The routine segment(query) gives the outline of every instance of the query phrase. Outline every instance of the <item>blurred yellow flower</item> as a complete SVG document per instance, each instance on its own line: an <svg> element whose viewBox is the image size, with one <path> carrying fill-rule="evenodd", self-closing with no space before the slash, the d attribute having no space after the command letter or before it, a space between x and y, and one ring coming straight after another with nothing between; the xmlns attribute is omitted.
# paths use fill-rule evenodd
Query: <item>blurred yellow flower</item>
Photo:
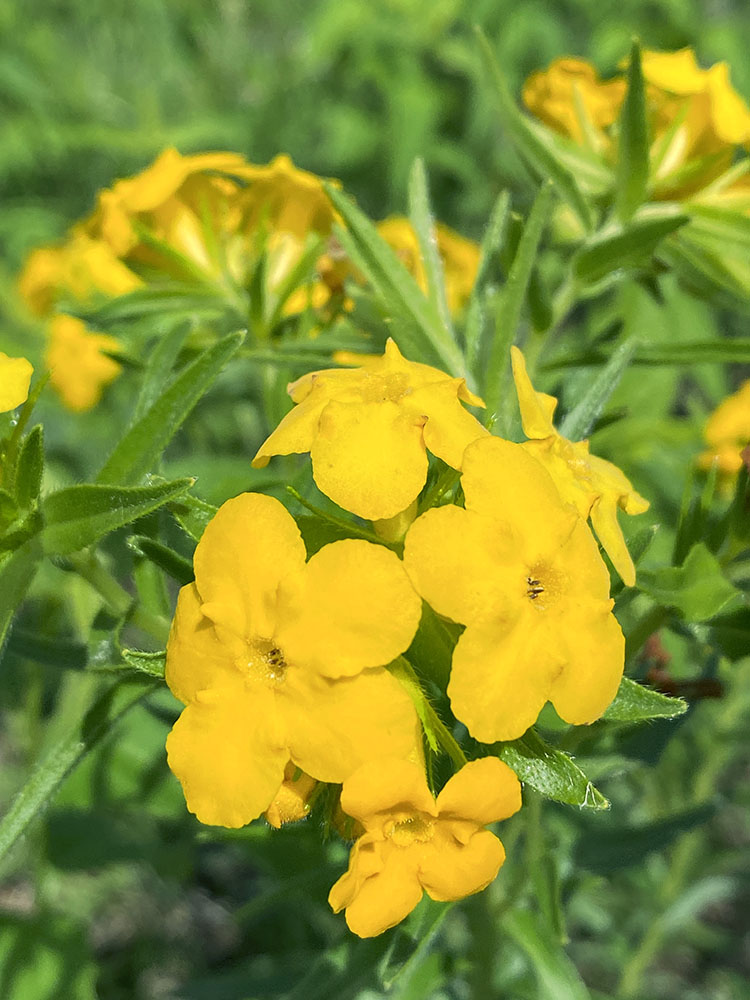
<svg viewBox="0 0 750 1000"><path fill-rule="evenodd" d="M341 507L372 521L396 517L415 500L427 479L428 450L456 469L460 468L463 452L469 442L488 433L462 406L460 401L483 407L482 401L467 389L464 378L453 378L432 367L404 359L393 339L388 340L384 355L355 369L330 369L307 374L289 386L289 392L296 405L262 445L252 462L256 468L267 465L271 456L311 452L314 479L320 490Z"/></svg>
<svg viewBox="0 0 750 1000"><path fill-rule="evenodd" d="M290 761L287 765L284 772L284 779L271 804L265 812L265 817L269 824L277 829L286 824L299 821L307 816L310 810L310 797L317 784L315 780Z"/></svg>
<svg viewBox="0 0 750 1000"><path fill-rule="evenodd" d="M33 367L26 358L12 358L0 351L0 413L12 410L24 403L28 396Z"/></svg>
<svg viewBox="0 0 750 1000"><path fill-rule="evenodd" d="M728 476L736 474L742 466L742 451L750 442L750 379L733 394L722 401L706 423L704 430L704 438L709 448L699 456L699 464L706 470L716 463L720 472Z"/></svg>
<svg viewBox="0 0 750 1000"><path fill-rule="evenodd" d="M478 246L441 223L436 223L435 230L437 248L443 263L447 304L450 312L455 315L460 312L469 299L478 271L480 251ZM409 220L403 217L391 217L379 223L377 227L379 234L397 254L423 291L427 292L427 279L416 234Z"/></svg>
<svg viewBox="0 0 750 1000"><path fill-rule="evenodd" d="M50 381L68 408L77 412L89 410L99 402L103 388L114 380L121 370L121 366L104 352L117 352L121 345L117 339L108 335L90 331L81 320L64 314L58 314L50 320L48 328L48 343L45 356L46 365L50 371Z"/></svg>
<svg viewBox="0 0 750 1000"><path fill-rule="evenodd" d="M344 782L341 798L342 809L365 828L352 849L348 871L332 887L328 900L335 913L345 909L348 927L361 938L378 935L401 921L417 906L425 890L430 898L441 901L456 900L485 889L495 878L506 857L503 844L484 826L515 814L521 807L521 787L513 771L496 758L488 757L467 764L449 780L435 801L426 783L423 769L412 763L392 758L366 764Z"/></svg>
<svg viewBox="0 0 750 1000"><path fill-rule="evenodd" d="M523 355L517 347L511 347L512 365L524 432L530 440L521 445L543 464L552 477L564 501L572 504L584 520L590 518L598 538L624 583L631 587L635 582L635 569L617 519L618 508L631 515L645 512L650 504L634 490L631 483L615 465L589 453L589 441L572 442L560 435L551 422L557 402L554 397L535 391L528 376Z"/></svg>
<svg viewBox="0 0 750 1000"><path fill-rule="evenodd" d="M609 599L609 575L588 527L569 504L563 502L550 474L524 447L492 436L469 445L464 456L462 480L466 509L448 505L428 510L416 520L405 538L404 563L417 590L437 613L467 626L455 647L448 693L454 714L477 740L487 743L518 738L532 725L548 699L565 721L575 724L589 723L600 717L615 695L623 671L624 640Z"/></svg>
<svg viewBox="0 0 750 1000"><path fill-rule="evenodd" d="M172 691L186 706L167 739L168 764L182 783L188 807L204 823L238 828L270 808L282 784L289 761L316 780L341 783L363 762L385 755L409 756L422 739L412 701L399 683L384 667L408 647L419 623L422 606L394 552L362 540L344 540L325 546L306 563L304 546L296 523L277 499L258 494L244 494L225 503L207 527L194 555L195 582L181 589L167 649L166 681Z"/></svg>

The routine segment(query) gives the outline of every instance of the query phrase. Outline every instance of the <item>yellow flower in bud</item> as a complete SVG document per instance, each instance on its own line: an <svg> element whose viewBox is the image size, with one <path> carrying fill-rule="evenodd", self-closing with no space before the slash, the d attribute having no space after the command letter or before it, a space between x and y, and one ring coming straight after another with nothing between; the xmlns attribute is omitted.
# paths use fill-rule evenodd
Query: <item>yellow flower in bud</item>
<svg viewBox="0 0 750 1000"><path fill-rule="evenodd" d="M339 506L365 518L375 520L394 518L412 504L426 482L428 463L427 450L458 470L466 444L488 433L462 406L460 401L483 407L482 401L469 391L463 378L453 378L432 367L404 359L394 341L389 338L383 357L367 361L358 369L330 369L307 374L289 386L289 392L296 405L262 445L253 460L253 467L265 467L272 455L311 452L314 479L319 488Z"/></svg>
<svg viewBox="0 0 750 1000"><path fill-rule="evenodd" d="M600 717L616 693L623 670L624 640L609 599L609 576L592 535L573 507L563 502L547 469L523 447L491 436L470 444L464 456L462 481L466 507L446 506L430 509L416 520L405 538L404 563L417 590L437 613L467 626L454 649L448 693L454 714L477 740L488 743L521 737L549 699L563 720L575 724L589 723Z"/></svg>
<svg viewBox="0 0 750 1000"><path fill-rule="evenodd" d="M475 282L479 265L479 247L441 223L436 223L435 230L437 248L443 264L447 304L450 312L455 315L466 305ZM426 294L427 288L427 279L416 234L409 220L403 217L391 217L379 223L377 227L378 233L392 248Z"/></svg>
<svg viewBox="0 0 750 1000"><path fill-rule="evenodd" d="M699 464L706 469L717 463L720 472L728 476L736 474L742 466L742 451L750 442L750 380L747 380L736 392L725 399L708 419L704 431L704 437L709 448L700 455Z"/></svg>
<svg viewBox="0 0 750 1000"><path fill-rule="evenodd" d="M391 758L366 764L344 782L340 803L345 813L357 820L365 830L353 846L348 870L330 890L329 902L335 913L345 909L348 928L361 937L376 936L403 920L421 900L424 891L435 901L453 901L483 890L494 880L505 859L503 844L484 826L515 814L521 807L521 787L513 771L496 758L487 757L467 764L451 778L435 800L427 785L423 769L412 763Z"/></svg>
<svg viewBox="0 0 750 1000"><path fill-rule="evenodd" d="M517 347L511 347L512 365L524 432L530 440L522 445L543 464L552 477L563 499L574 506L583 519L590 518L598 538L624 583L631 587L635 582L635 569L617 519L618 508L631 515L645 512L650 504L634 490L631 483L615 465L589 453L589 441L572 442L560 435L551 422L557 402L554 397L535 391L528 376L523 355Z"/></svg>
<svg viewBox="0 0 750 1000"><path fill-rule="evenodd" d="M304 545L294 520L277 500L260 494L244 494L225 503L207 527L194 555L195 582L181 589L167 649L166 681L172 691L186 706L167 739L168 764L182 783L188 807L201 822L239 828L267 810L278 794L289 760L313 779L340 783L364 762L385 755L408 757L422 738L412 701L396 679L384 667L408 647L420 621L421 604L394 552L362 540L343 540L325 546L306 563Z"/></svg>
<svg viewBox="0 0 750 1000"><path fill-rule="evenodd" d="M90 331L81 320L64 314L59 314L51 319L48 329L48 342L45 358L46 364L50 371L50 381L68 408L76 412L88 411L99 402L104 387L113 381L121 371L121 366L104 352L108 351L115 352L121 348L117 339L108 335Z"/></svg>
<svg viewBox="0 0 750 1000"><path fill-rule="evenodd" d="M287 765L284 772L284 779L273 801L264 814L266 819L270 825L277 829L286 824L296 822L305 818L310 810L310 796L318 783L290 761Z"/></svg>
<svg viewBox="0 0 750 1000"><path fill-rule="evenodd" d="M33 367L26 358L12 358L0 351L0 413L12 410L24 403L28 396Z"/></svg>
<svg viewBox="0 0 750 1000"><path fill-rule="evenodd" d="M617 120L626 89L625 81L620 78L602 82L593 66L584 60L573 58L560 58L553 61L546 70L535 72L525 82L522 93L522 99L529 110L547 125L582 145L592 136L596 136L597 143L604 144L603 132Z"/></svg>

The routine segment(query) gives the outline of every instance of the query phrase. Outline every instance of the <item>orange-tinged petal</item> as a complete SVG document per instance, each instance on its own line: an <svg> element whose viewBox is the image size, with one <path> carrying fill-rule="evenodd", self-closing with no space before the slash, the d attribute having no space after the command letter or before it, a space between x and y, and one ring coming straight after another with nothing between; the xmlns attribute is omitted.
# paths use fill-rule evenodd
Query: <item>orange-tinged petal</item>
<svg viewBox="0 0 750 1000"><path fill-rule="evenodd" d="M316 438L311 449L314 479L320 490L344 509L371 520L393 517L408 506L425 485L428 463L422 436L423 421L404 411L395 403L389 400L381 402L362 402L354 405L332 401L321 412Z"/></svg>
<svg viewBox="0 0 750 1000"><path fill-rule="evenodd" d="M430 451L453 468L460 469L465 449L472 441L490 434L476 418L466 411L459 401L458 391L463 383L463 379L452 379L417 389L407 398L409 410L417 417L427 417L424 427L424 443Z"/></svg>
<svg viewBox="0 0 750 1000"><path fill-rule="evenodd" d="M592 507L590 515L593 528L602 546L611 560L614 567L626 586L631 587L635 584L636 574L634 564L628 550L618 519L618 506L616 500L610 496L602 496L597 499Z"/></svg>
<svg viewBox="0 0 750 1000"><path fill-rule="evenodd" d="M528 375L523 354L517 347L511 346L512 369L521 413L523 429L527 437L533 439L542 439L556 433L552 420L557 403L556 398L540 392L535 391Z"/></svg>
<svg viewBox="0 0 750 1000"><path fill-rule="evenodd" d="M33 368L26 358L11 358L0 351L0 412L10 411L21 405L27 399Z"/></svg>
<svg viewBox="0 0 750 1000"><path fill-rule="evenodd" d="M514 539L498 522L458 507L449 505L425 511L414 523L405 537L404 564L418 593L440 614L465 624L491 612L495 608L510 585L507 565L515 563Z"/></svg>
<svg viewBox="0 0 750 1000"><path fill-rule="evenodd" d="M364 881L356 896L346 909L346 922L352 932L363 938L375 936L396 925L412 911L422 898L423 892L417 874L418 855L411 851L396 848L387 854L382 870Z"/></svg>
<svg viewBox="0 0 750 1000"><path fill-rule="evenodd" d="M280 589L278 640L290 662L306 665L330 678L357 674L364 668L386 665L407 649L418 627L421 615L421 601L411 585L401 562L392 551L364 540L346 539L325 546L311 558L302 575L299 586Z"/></svg>
<svg viewBox="0 0 750 1000"><path fill-rule="evenodd" d="M303 668L289 668L285 682L276 691L277 703L289 735L290 757L307 773L322 781L343 782L365 762L385 756L408 757L421 740L421 731L412 702L398 681L383 668L369 669L354 677L330 680Z"/></svg>
<svg viewBox="0 0 750 1000"><path fill-rule="evenodd" d="M447 690L454 715L465 724L474 738L485 743L518 738L535 722L540 710L549 698L553 683L565 664L564 654L560 650L556 636L534 617L540 614L534 607L520 613L516 621L505 625L495 620L469 625L460 638L454 650L451 677Z"/></svg>
<svg viewBox="0 0 750 1000"><path fill-rule="evenodd" d="M203 602L203 613L213 621L239 636L273 637L276 624L276 596L279 583L285 575L301 572L305 562L306 552L296 523L280 502L271 497L255 493L246 493L227 501L207 526L195 552L194 561L197 587Z"/></svg>
<svg viewBox="0 0 750 1000"><path fill-rule="evenodd" d="M489 831L480 830L464 845L438 834L423 853L419 865L419 881L431 898L438 901L450 901L460 899L484 889L495 879L505 859L505 850L500 840Z"/></svg>
<svg viewBox="0 0 750 1000"><path fill-rule="evenodd" d="M438 796L437 803L440 819L455 818L473 820L479 827L510 817L521 808L521 788L517 776L506 764L494 757L486 757L468 763L448 781Z"/></svg>
<svg viewBox="0 0 750 1000"><path fill-rule="evenodd" d="M578 725L590 723L599 718L615 696L622 676L624 663L624 638L618 622L609 611L610 603L582 602L567 611L565 627L558 639L564 648L567 661L565 668L554 681L550 697L559 715L567 722Z"/></svg>
<svg viewBox="0 0 750 1000"><path fill-rule="evenodd" d="M341 805L345 813L363 823L367 829L378 829L382 823L382 818L377 815L387 811L411 810L423 812L433 816L437 815L435 800L427 785L424 769L411 762L394 757L387 757L364 764L345 781L341 797Z"/></svg>
<svg viewBox="0 0 750 1000"><path fill-rule="evenodd" d="M202 614L200 598L195 584L191 583L181 588L167 646L165 677L167 684L174 695L185 704L191 701L199 691L232 683L238 674L231 650L219 641L212 623Z"/></svg>
<svg viewBox="0 0 750 1000"><path fill-rule="evenodd" d="M188 808L203 823L234 828L242 826L261 815L273 800L283 780L288 754L272 693L260 686L250 691L239 674L235 683L199 693L183 711L167 738L168 764L182 784Z"/></svg>

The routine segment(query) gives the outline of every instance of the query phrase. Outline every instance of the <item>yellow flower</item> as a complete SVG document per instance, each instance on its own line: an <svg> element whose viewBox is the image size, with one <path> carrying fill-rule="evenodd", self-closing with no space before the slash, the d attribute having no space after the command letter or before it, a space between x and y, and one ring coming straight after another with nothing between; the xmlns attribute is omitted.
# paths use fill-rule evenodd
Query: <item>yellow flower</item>
<svg viewBox="0 0 750 1000"><path fill-rule="evenodd" d="M296 405L259 449L252 463L254 467L265 467L272 455L311 452L314 479L319 488L340 507L373 521L395 517L410 505L424 486L428 466L427 449L457 470L467 443L488 432L460 405L460 400L479 407L484 403L467 389L464 379L452 378L432 367L404 359L393 339L389 339L383 356L356 369L330 369L307 374L289 386L289 392Z"/></svg>
<svg viewBox="0 0 750 1000"><path fill-rule="evenodd" d="M204 823L238 828L268 809L279 791L289 761L317 780L341 783L363 762L385 755L408 756L420 739L415 711L407 693L384 667L409 646L420 619L421 604L394 552L361 540L344 540L325 546L306 563L304 546L295 522L278 500L259 494L244 494L225 503L208 526L194 554L195 582L181 589L167 649L166 679L171 690L186 706L167 739L168 763L182 784L188 807Z"/></svg>
<svg viewBox="0 0 750 1000"><path fill-rule="evenodd" d="M117 339L108 335L89 331L84 323L78 319L64 314L53 316L49 324L48 343L45 359L50 372L50 382L60 395L65 405L73 411L82 412L93 408L101 398L103 388L115 379L121 369L120 365L104 352L118 350L120 345Z"/></svg>
<svg viewBox="0 0 750 1000"><path fill-rule="evenodd" d="M635 582L635 569L617 519L618 508L632 515L646 512L650 503L634 491L631 483L615 465L589 453L589 441L572 442L558 433L551 421L557 402L554 397L535 391L529 378L522 353L517 347L511 347L512 363L524 432L530 440L522 445L547 468L564 500L574 505L583 520L590 518L598 538L624 583L631 587Z"/></svg>
<svg viewBox="0 0 750 1000"><path fill-rule="evenodd" d="M600 79L594 67L586 61L574 58L558 58L545 70L536 72L529 77L523 87L522 98L528 109L544 123L580 144L585 144L590 137L595 136L597 145L604 144L603 132L617 120L626 89L625 80L618 78L605 82Z"/></svg>
<svg viewBox="0 0 750 1000"><path fill-rule="evenodd" d="M14 409L24 403L28 396L33 367L26 358L11 358L0 351L0 412L6 412Z"/></svg>
<svg viewBox="0 0 750 1000"><path fill-rule="evenodd" d="M623 669L624 641L609 598L609 576L590 531L572 507L562 501L550 474L524 447L492 436L472 443L465 451L462 478L466 509L450 505L431 509L419 517L406 535L404 562L417 590L437 613L467 626L454 650L448 693L454 714L476 739L486 743L519 738L534 721L548 699L567 723L584 724L599 718L616 693Z"/></svg>
<svg viewBox="0 0 750 1000"><path fill-rule="evenodd" d="M700 455L699 463L702 467L708 469L716 462L720 472L728 476L736 474L742 466L742 451L750 442L750 380L747 380L736 392L725 399L708 419L704 431L704 437L709 448Z"/></svg>
<svg viewBox="0 0 750 1000"><path fill-rule="evenodd" d="M521 806L520 784L511 769L495 758L487 757L467 764L451 778L435 800L426 783L423 770L413 763L391 758L366 764L344 782L341 798L342 809L365 828L352 850L348 870L331 889L328 900L335 913L345 908L348 927L360 937L373 937L398 923L414 909L426 891L430 898L440 901L456 900L485 889L495 878L506 857L503 844L484 826L515 814Z"/></svg>
<svg viewBox="0 0 750 1000"><path fill-rule="evenodd" d="M448 308L453 315L459 313L469 299L478 271L480 251L478 246L441 223L437 223L435 229L437 248L443 264ZM391 217L378 224L377 228L380 235L398 255L423 291L427 292L427 281L418 240L410 221L403 217Z"/></svg>
<svg viewBox="0 0 750 1000"><path fill-rule="evenodd" d="M272 803L265 812L265 817L269 824L278 830L284 824L300 821L307 816L310 810L310 796L318 783L290 761L287 765L284 772L284 779Z"/></svg>

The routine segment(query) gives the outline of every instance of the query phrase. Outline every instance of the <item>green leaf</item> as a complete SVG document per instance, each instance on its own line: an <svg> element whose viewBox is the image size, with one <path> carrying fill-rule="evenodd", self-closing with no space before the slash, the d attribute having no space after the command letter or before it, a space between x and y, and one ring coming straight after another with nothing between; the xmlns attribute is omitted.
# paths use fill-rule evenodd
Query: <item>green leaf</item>
<svg viewBox="0 0 750 1000"><path fill-rule="evenodd" d="M382 986L388 991L397 984L407 985L434 945L435 938L451 908L451 903L434 901L425 895L422 901L399 927L392 946L378 965L378 975Z"/></svg>
<svg viewBox="0 0 750 1000"><path fill-rule="evenodd" d="M0 655L3 649L14 614L24 597L35 575L42 556L42 549L39 537L34 536L0 561Z"/></svg>
<svg viewBox="0 0 750 1000"><path fill-rule="evenodd" d="M69 487L47 496L42 503L45 526L42 532L42 540L45 552L50 555L62 555L75 552L96 542L110 532L125 525L183 495L194 483L194 479L182 479L153 486L133 487L122 487L88 484Z"/></svg>
<svg viewBox="0 0 750 1000"><path fill-rule="evenodd" d="M545 932L537 915L527 910L514 909L504 915L502 927L521 949L529 960L536 976L539 990L535 995L538 1000L591 1000L590 995L571 960L550 932Z"/></svg>
<svg viewBox="0 0 750 1000"><path fill-rule="evenodd" d="M169 313L180 313L191 316L199 315L204 316L219 314L227 310L229 303L216 287L194 283L173 283L161 288L152 286L133 291L114 298L94 311L80 311L76 313L95 329L108 329L119 323L138 320L153 316L161 317Z"/></svg>
<svg viewBox="0 0 750 1000"><path fill-rule="evenodd" d="M629 219L646 198L649 170L649 141L644 77L642 70L640 44L635 40L632 46L627 81L627 90L620 114L619 129L616 198L618 215L623 222Z"/></svg>
<svg viewBox="0 0 750 1000"><path fill-rule="evenodd" d="M537 259L540 240L550 212L552 192L551 186L547 182L540 188L522 232L506 284L502 290L495 321L495 332L487 368L485 393L488 414L496 412L505 391L508 372L510 368L510 348L516 337L531 274Z"/></svg>
<svg viewBox="0 0 750 1000"><path fill-rule="evenodd" d="M169 509L188 536L196 542L200 541L206 527L218 511L217 507L191 495L187 494L169 505Z"/></svg>
<svg viewBox="0 0 750 1000"><path fill-rule="evenodd" d="M547 798L564 803L598 810L610 808L608 801L567 754L546 744L534 730L530 729L519 739L494 745L494 753L513 769L521 781L528 784Z"/></svg>
<svg viewBox="0 0 750 1000"><path fill-rule="evenodd" d="M636 346L635 340L630 339L619 345L608 362L594 380L579 403L566 415L559 428L560 434L572 441L582 440L588 435L618 384L633 356Z"/></svg>
<svg viewBox="0 0 750 1000"><path fill-rule="evenodd" d="M581 282L592 284L602 280L614 272L630 269L647 263L663 239L689 222L689 216L683 213L678 206L665 205L656 207L650 206L623 225L612 224L596 233L582 246L573 259L573 272Z"/></svg>
<svg viewBox="0 0 750 1000"><path fill-rule="evenodd" d="M742 595L728 580L715 556L709 551L702 541L693 546L680 567L669 567L657 570L641 570L638 579L639 587L661 605L675 609L687 622L703 622L715 617L732 602L739 604Z"/></svg>
<svg viewBox="0 0 750 1000"><path fill-rule="evenodd" d="M122 716L154 689L156 682L153 678L127 678L119 681L105 691L74 727L71 733L55 746L37 764L30 778L12 802L8 811L0 822L0 859L6 854L32 821L48 806L61 783L103 737L107 735Z"/></svg>
<svg viewBox="0 0 750 1000"><path fill-rule="evenodd" d="M592 212L578 185L575 176L557 155L554 146L544 142L540 136L540 131L518 108L509 90L489 41L480 29L476 28L481 53L492 83L498 114L513 143L534 173L542 181L551 180L556 187L561 198L569 204L586 230L590 231L592 227Z"/></svg>
<svg viewBox="0 0 750 1000"><path fill-rule="evenodd" d="M184 322L180 322L158 339L148 358L143 375L140 392L134 412L134 421L141 419L155 402L171 375L173 367L191 329L191 324Z"/></svg>
<svg viewBox="0 0 750 1000"><path fill-rule="evenodd" d="M637 722L655 718L672 718L684 714L688 707L687 703L679 698L670 697L646 687L627 677L623 677L620 684L616 697L604 713L603 718L608 721L625 722Z"/></svg>
<svg viewBox="0 0 750 1000"><path fill-rule="evenodd" d="M389 245L380 237L374 224L354 204L351 200L332 186L326 185L326 191L348 228L338 230L339 238L345 249L364 272L387 315L397 324L397 338L414 360L442 365L454 376L465 375L463 357L455 340L448 334L433 304L426 297Z"/></svg>
<svg viewBox="0 0 750 1000"><path fill-rule="evenodd" d="M194 580L194 573L192 563L184 557L159 541L143 535L136 535L128 537L127 544L137 554L146 558L168 574L182 585L190 583Z"/></svg>
<svg viewBox="0 0 750 1000"><path fill-rule="evenodd" d="M178 374L142 417L126 432L97 477L98 483L125 484L135 483L150 471L177 430L200 399L212 385L227 362L236 352L244 340L244 334L239 332L228 335L209 348Z"/></svg>
<svg viewBox="0 0 750 1000"><path fill-rule="evenodd" d="M417 157L413 165L409 180L409 195L410 219L418 240L428 288L428 298L439 318L449 340L455 340L452 322L447 302L444 269L438 250L435 222L430 205L427 177L423 160Z"/></svg>
<svg viewBox="0 0 750 1000"><path fill-rule="evenodd" d="M121 648L121 654L123 659L128 666L151 677L163 679L165 674L166 654L164 650L152 652L141 651L128 648Z"/></svg>
<svg viewBox="0 0 750 1000"><path fill-rule="evenodd" d="M632 364L648 366L684 365L690 366L705 363L750 363L750 338L733 337L720 340L657 344L637 343L632 360ZM561 355L541 363L540 368L544 370L555 370L571 367L595 366L610 361L609 356L599 351L591 351L585 353Z"/></svg>
<svg viewBox="0 0 750 1000"><path fill-rule="evenodd" d="M498 197L495 203L482 240L477 274L467 309L466 315L465 338L468 368L472 373L477 374L477 365L482 353L482 337L487 286L488 278L492 271L493 260L497 260L506 233L510 207L510 195L506 189Z"/></svg>
<svg viewBox="0 0 750 1000"><path fill-rule="evenodd" d="M37 425L24 440L20 449L15 475L15 487L17 501L20 507L27 509L38 499L41 488L44 463L43 436L43 429L41 425Z"/></svg>

